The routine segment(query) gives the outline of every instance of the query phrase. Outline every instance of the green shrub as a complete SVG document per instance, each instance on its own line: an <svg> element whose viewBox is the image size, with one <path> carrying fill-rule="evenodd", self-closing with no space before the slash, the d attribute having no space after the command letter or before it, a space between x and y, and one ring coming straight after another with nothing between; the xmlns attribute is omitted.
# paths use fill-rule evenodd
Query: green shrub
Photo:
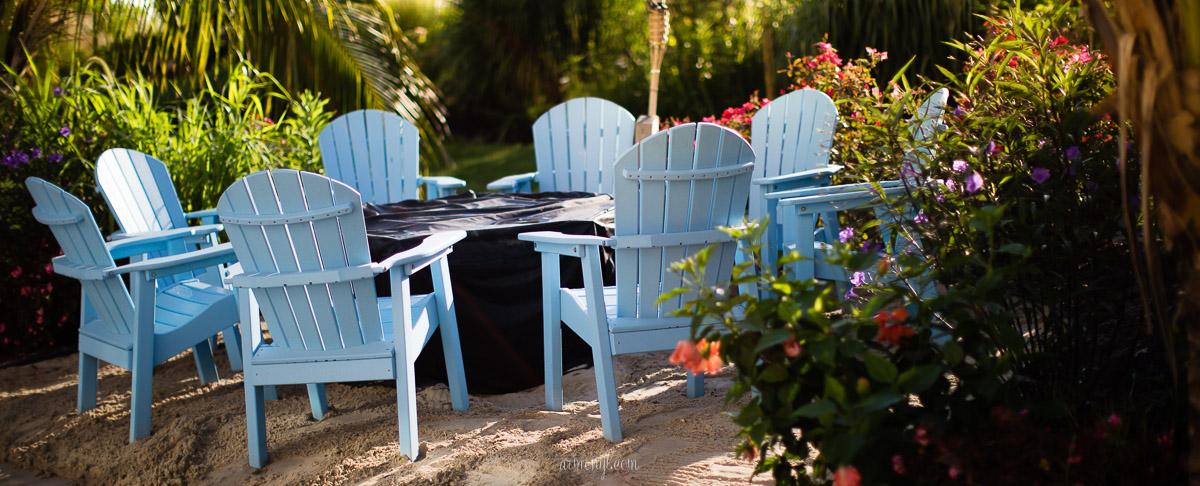
<svg viewBox="0 0 1200 486"><path fill-rule="evenodd" d="M1176 483L1182 479L1182 396L1168 369L1177 364L1170 345L1140 331L1142 308L1130 266L1130 242L1144 243L1119 220L1120 185L1136 186L1137 180L1120 180L1115 123L1088 111L1113 90L1113 73L1104 59L1079 42L1069 6L1031 12L1014 9L988 21L990 33L955 46L964 57L964 72L945 71L956 106L945 116L946 129L923 141L913 140L910 115L924 95L898 89L895 96L865 97L855 101L864 121L855 127L855 144L842 143L847 180L905 180L907 192L884 205L884 214L853 212L841 222L847 233L832 247L830 261L856 273L851 289L837 289L816 280L798 281L785 268L758 268L758 223L730 231L753 256L734 270L734 279L710 289L688 284L699 297L680 312L693 318L693 339L713 343L720 358L737 366L729 400L748 399L734 419L742 428L740 450L781 483L824 484L837 477L847 484L1076 484ZM699 282L704 254L679 264L687 282ZM736 287L757 286L757 295L739 294ZM936 283L936 296L916 292ZM793 254L779 260L782 266L800 256Z"/></svg>
<svg viewBox="0 0 1200 486"><path fill-rule="evenodd" d="M33 175L55 183L84 200L94 211L103 232L117 229L102 198L95 192L94 162L108 148L133 148L161 159L168 167L185 211L214 207L219 196L237 177L265 168L284 167L320 172L317 132L329 119L324 99L307 92L294 97L281 90L271 77L244 63L219 87L212 84L195 97L179 100L167 98L141 76L113 77L101 63L81 67L62 77L34 71L29 78L18 77L0 93L0 107L13 116L0 121L0 216L11 239L19 236L28 244L6 245L0 252L0 273L10 276L0 288L0 303L8 310L0 323L0 361L49 347L73 343L78 307L78 284L44 273L43 268L59 250L48 230L31 218L32 202L22 181ZM275 96L289 106L288 114L277 122L264 116L264 99Z"/></svg>

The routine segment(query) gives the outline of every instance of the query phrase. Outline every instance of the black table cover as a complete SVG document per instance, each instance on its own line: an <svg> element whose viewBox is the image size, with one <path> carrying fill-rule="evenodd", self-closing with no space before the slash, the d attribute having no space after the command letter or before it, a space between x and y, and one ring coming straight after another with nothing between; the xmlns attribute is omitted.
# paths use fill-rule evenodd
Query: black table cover
<svg viewBox="0 0 1200 486"><path fill-rule="evenodd" d="M413 200L384 205L364 204L371 255L375 262L416 246L424 237L440 231L467 230L467 238L456 244L448 257L468 388L471 393L504 393L530 388L544 383L541 278L541 260L532 243L517 240L517 234L533 231L557 231L570 234L612 236L612 196L578 192L550 192L527 194L466 193L437 200ZM445 365L438 332L419 356L415 369L419 382L445 381ZM591 362L590 348L564 325L563 338L563 364L565 369ZM562 285L575 288L582 287L582 271L579 258L561 258ZM411 281L413 294L432 292L429 271L421 271ZM611 251L604 255L604 278L607 285L613 285L615 274ZM386 273L375 280L380 296L391 295Z"/></svg>

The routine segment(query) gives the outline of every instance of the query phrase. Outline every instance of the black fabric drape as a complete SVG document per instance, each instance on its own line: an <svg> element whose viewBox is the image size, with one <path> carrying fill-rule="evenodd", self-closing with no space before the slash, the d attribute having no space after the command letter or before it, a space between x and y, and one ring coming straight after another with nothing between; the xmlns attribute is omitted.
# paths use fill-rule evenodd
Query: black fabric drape
<svg viewBox="0 0 1200 486"><path fill-rule="evenodd" d="M555 231L571 234L612 236L612 196L577 192L550 192L527 194L463 194L432 201L413 200L384 205L364 204L371 255L375 262L416 246L424 237L441 231L467 230L467 238L456 244L448 259L468 387L471 393L506 393L544 384L541 277L541 258L530 243L517 240L517 234L534 231ZM415 370L420 382L445 381L444 360L438 331L420 354ZM590 348L564 325L562 350L564 370L591 362ZM562 286L582 288L582 271L579 258L561 258ZM427 270L414 275L411 284L413 294L432 292L430 276ZM615 279L612 251L605 251L603 270L606 285L612 285ZM390 295L390 287L386 274L376 279L379 296Z"/></svg>

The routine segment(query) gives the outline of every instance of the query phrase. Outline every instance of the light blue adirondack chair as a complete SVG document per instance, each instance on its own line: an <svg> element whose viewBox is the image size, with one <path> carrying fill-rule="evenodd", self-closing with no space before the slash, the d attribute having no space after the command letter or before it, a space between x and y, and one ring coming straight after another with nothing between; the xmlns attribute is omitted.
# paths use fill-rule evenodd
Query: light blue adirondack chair
<svg viewBox="0 0 1200 486"><path fill-rule="evenodd" d="M764 235L765 248L781 248L781 226L773 217L777 200L765 196L776 192L829 185L833 175L841 170L841 166L829 164L838 114L836 106L830 97L821 91L806 88L791 92L774 100L757 111L752 118L751 142L757 158L751 189L748 217L754 221L772 214L772 223ZM764 263L770 267L775 261L775 252L764 252Z"/></svg>
<svg viewBox="0 0 1200 486"><path fill-rule="evenodd" d="M949 93L948 88L940 88L930 95L918 108L911 122L912 136L915 141L924 141L942 129L944 125L942 118L948 101ZM819 187L778 191L763 196L774 205L779 203L773 202L784 199L863 191L870 191L873 186L869 183L855 183L826 187ZM880 181L879 184L884 188L903 186L906 182L910 185L916 184L915 176L921 172L925 161L932 155L928 147L920 146L911 149L904 154L903 166L912 172L909 176L899 179ZM831 242L836 240L839 226L836 216L831 213L818 216L823 228L818 232L819 241ZM797 243L786 236L781 247L788 248ZM785 216L771 211L772 216L778 221ZM790 235L790 232L784 231L784 235Z"/></svg>
<svg viewBox="0 0 1200 486"><path fill-rule="evenodd" d="M430 235L419 246L377 263L371 262L360 195L348 185L317 174L279 169L251 174L235 182L221 197L217 209L245 272L227 279L239 292L243 322L257 322L261 311L274 340L270 345L263 342L260 333L243 326L245 378L249 463L259 469L267 462L264 386L307 383L314 418L323 418L328 406L322 383L389 379L397 382L400 453L416 461L418 446L413 363L436 329L440 328L453 408L461 412L469 406L446 256L465 233L460 231ZM432 272L434 294L411 296L408 277L428 265ZM390 275L393 298L377 298L374 276L386 272Z"/></svg>
<svg viewBox="0 0 1200 486"><path fill-rule="evenodd" d="M604 437L616 443L622 440L612 362L613 355L674 349L679 341L689 339L690 318L669 316L671 311L679 309L684 298L678 296L657 304L658 296L681 286L681 276L668 270L670 265L714 242L724 242L710 260L706 277L711 285L730 277L736 249L729 236L715 228L741 223L749 191L754 154L749 144L734 131L709 123L683 124L650 136L623 154L614 166L615 236L610 238L543 232L523 233L518 239L535 242L537 251L542 252L545 350L546 406L552 410L562 410L561 322L565 324L592 347ZM585 289L559 288L559 255L582 258ZM603 287L599 250L601 246L616 249L616 287ZM688 375L688 397L703 395L703 376Z"/></svg>
<svg viewBox="0 0 1200 486"><path fill-rule="evenodd" d="M783 191L769 195L779 201L776 213L786 235L785 240L793 242L794 248L807 258L792 263L794 274L799 279L813 278L843 282L848 281L850 276L842 268L825 262L829 242L835 241L839 228L835 213L839 211L872 208L884 201L869 182L828 187ZM912 122L913 138L919 141L934 135L940 129L949 92L946 88L941 88L928 97L918 109ZM878 184L888 198L893 198L907 190L904 183L915 184L914 175L896 180L884 181ZM919 172L925 159L931 155L926 147L917 147L905 154L903 163L915 172ZM917 291L920 296L931 296L936 291L931 284ZM814 235L818 219L824 226L823 241ZM900 238L900 246L919 245L919 242ZM880 218L892 218L892 213L876 212Z"/></svg>
<svg viewBox="0 0 1200 486"><path fill-rule="evenodd" d="M98 359L132 370L130 442L150 435L152 375L154 366L192 347L203 385L218 379L207 338L237 322L237 305L232 291L195 280L182 280L166 286L155 286L156 279L234 261L233 248L226 244L183 254L166 256L118 266L113 259L161 251L179 239L202 235L211 228L185 228L132 237L106 243L88 207L80 200L48 182L32 177L25 182L37 205L33 210L36 220L50 227L64 254L53 259L54 272L79 280L97 314L95 319L82 323L79 330L79 353L78 413L90 410L96 406ZM130 287L126 287L121 275L129 275Z"/></svg>
<svg viewBox="0 0 1200 486"><path fill-rule="evenodd" d="M532 182L536 180L541 191L582 191L598 193L613 193L613 179L610 170L617 157L634 143L634 117L625 109L610 101L592 96L568 100L553 107L535 121L533 128L537 172L504 177L488 184L486 189L504 193L532 191Z"/></svg>
<svg viewBox="0 0 1200 486"><path fill-rule="evenodd" d="M216 244L216 236L222 227L216 221L216 209L210 209L185 213L183 209L165 164L157 159L136 150L118 148L105 151L97 160L95 172L98 190L106 200L122 231L112 237L116 239L188 228L188 219L199 219L203 224L204 236L171 240L164 249L143 256L151 258L180 254ZM158 286L165 287L180 281L195 278L210 285L221 286L221 268L215 266L178 275L167 275L159 278ZM241 370L240 337L236 326L224 330L226 349L233 370ZM85 319L94 315L85 302L83 315ZM131 255L136 262L144 255Z"/></svg>
<svg viewBox="0 0 1200 486"><path fill-rule="evenodd" d="M467 184L463 180L444 176L421 176L419 166L420 133L416 126L394 113L369 109L355 111L339 116L322 129L318 141L326 175L349 185L361 194L363 202L382 204L418 199L419 186L425 186L425 199L435 199L452 195Z"/></svg>

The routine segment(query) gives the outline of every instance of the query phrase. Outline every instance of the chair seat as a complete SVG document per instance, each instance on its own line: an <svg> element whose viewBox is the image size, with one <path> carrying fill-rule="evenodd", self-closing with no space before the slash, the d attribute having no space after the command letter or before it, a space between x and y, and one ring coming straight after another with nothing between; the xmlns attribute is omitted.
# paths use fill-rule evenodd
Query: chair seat
<svg viewBox="0 0 1200 486"><path fill-rule="evenodd" d="M617 311L617 287L604 287L605 316L607 320L611 345L614 354L623 354L674 349L679 341L688 339L691 320L687 317L676 317L670 316L654 318L641 317L629 318L616 317ZM561 288L562 320L587 342L591 343L591 337L586 335L588 310L585 289Z"/></svg>
<svg viewBox="0 0 1200 486"><path fill-rule="evenodd" d="M229 326L229 322L237 322L237 307L234 293L222 287L210 285L194 279L178 282L156 292L155 304L154 343L155 349L153 361L158 364ZM80 335L126 352L133 350L134 333L118 333L111 330L99 318L80 326ZM129 363L113 362L124 367L129 367Z"/></svg>

